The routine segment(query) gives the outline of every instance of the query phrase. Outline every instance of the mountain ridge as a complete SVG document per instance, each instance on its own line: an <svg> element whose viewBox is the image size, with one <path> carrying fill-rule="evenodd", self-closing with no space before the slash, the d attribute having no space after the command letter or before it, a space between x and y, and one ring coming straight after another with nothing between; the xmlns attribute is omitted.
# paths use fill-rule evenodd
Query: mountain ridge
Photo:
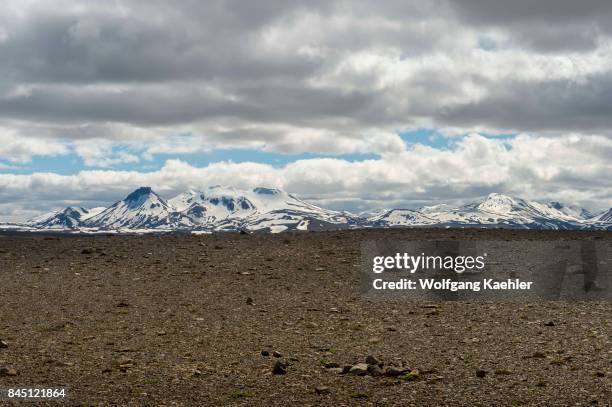
<svg viewBox="0 0 612 407"><path fill-rule="evenodd" d="M182 231L193 232L240 231L276 233L286 231L331 230L365 228L429 227L551 229L603 229L612 230L612 208L599 214L594 215L582 208L555 202L542 203L497 193L493 193L481 200L458 206L452 206L444 203L413 209L398 208L375 210L359 215L326 209L300 199L285 191L272 188L258 187L251 190L242 190L231 187L216 185L201 190L191 189L169 199L164 199L148 186L140 187L130 193L123 199L106 208L89 209L78 207L70 207L38 216L21 225L26 230L66 230L86 232L107 231L125 232L142 231L163 232ZM5 224L12 230L19 226Z"/></svg>

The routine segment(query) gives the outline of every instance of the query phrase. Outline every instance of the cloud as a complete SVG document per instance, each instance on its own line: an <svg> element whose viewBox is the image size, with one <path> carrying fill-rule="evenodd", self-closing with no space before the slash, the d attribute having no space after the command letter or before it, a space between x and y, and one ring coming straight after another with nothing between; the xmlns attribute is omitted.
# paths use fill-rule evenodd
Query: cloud
<svg viewBox="0 0 612 407"><path fill-rule="evenodd" d="M388 135L402 129L433 127L464 134L472 131L532 133L560 136L569 132L612 136L612 99L608 97L612 78L612 8L607 1L540 1L494 2L474 0L409 3L389 0L377 5L367 1L341 2L264 0L251 7L239 1L180 2L128 1L105 3L59 1L52 6L39 2L9 1L0 13L0 54L0 123L25 138L113 140L116 145L136 145L150 156L155 150L182 151L188 148L182 135L192 134L196 151L242 146L293 153L341 150L379 152ZM122 160L108 156L108 165Z"/></svg>
<svg viewBox="0 0 612 407"><path fill-rule="evenodd" d="M489 138L476 133L457 140L450 148L435 148L420 144L411 144L400 150L383 155L379 158L353 162L335 158L319 158L299 160L280 167L258 163L216 162L203 167L196 167L179 160L168 160L160 170L149 172L127 171L85 171L72 175L61 175L50 173L36 173L28 175L0 174L0 202L11 202L0 207L0 213L7 219L17 219L20 214L78 203L84 206L108 205L122 198L137 186L150 185L164 197L170 197L189 188L201 188L217 184L232 185L239 188L266 186L281 188L317 203L339 209L365 210L383 206L411 207L443 201L464 202L492 192L501 192L536 200L558 200L598 209L612 206L612 187L608 180L612 167L609 158L612 152L612 140L604 137L569 134L558 138L546 138L524 135L508 140Z"/></svg>
<svg viewBox="0 0 612 407"><path fill-rule="evenodd" d="M25 137L18 135L11 129L4 129L0 126L0 160L5 160L11 163L18 164L22 164L30 162L33 156L51 156L64 155L69 152L68 148L62 143L54 140L30 137Z"/></svg>

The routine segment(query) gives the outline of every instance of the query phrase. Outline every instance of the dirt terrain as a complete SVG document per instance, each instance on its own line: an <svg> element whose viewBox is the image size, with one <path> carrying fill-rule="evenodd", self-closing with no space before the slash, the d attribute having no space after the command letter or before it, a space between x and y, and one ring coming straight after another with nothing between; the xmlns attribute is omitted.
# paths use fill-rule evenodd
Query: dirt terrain
<svg viewBox="0 0 612 407"><path fill-rule="evenodd" d="M374 230L266 235L223 234L200 236L76 236L8 235L0 237L0 357L0 386L69 386L69 399L63 404L76 406L347 405L450 406L612 406L612 304L603 302L489 303L441 302L366 302L359 294L360 241L372 239L612 239L612 232L559 232L475 230ZM366 362L367 356L370 364L380 362L382 367L363 376L339 373L344 367ZM58 405L57 401L24 405ZM399 375L390 375L389 366L395 367Z"/></svg>

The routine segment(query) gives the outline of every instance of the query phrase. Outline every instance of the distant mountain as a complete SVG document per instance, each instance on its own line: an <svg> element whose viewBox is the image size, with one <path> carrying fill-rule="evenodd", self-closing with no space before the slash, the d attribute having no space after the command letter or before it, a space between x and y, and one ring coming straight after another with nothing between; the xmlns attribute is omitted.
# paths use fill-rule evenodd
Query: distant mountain
<svg viewBox="0 0 612 407"><path fill-rule="evenodd" d="M155 231L211 232L216 231L246 231L268 233L288 231L303 231L369 228L424 227L555 229L612 229L612 209L595 216L584 209L556 202L542 203L495 193L475 202L460 206L441 204L413 209L382 209L356 215L346 212L333 211L309 203L281 190L261 187L250 190L241 190L231 187L213 186L200 191L192 189L167 200L161 197L149 187L140 187L121 200L106 208L87 209L79 207L70 207L39 216L22 225L10 224L0 224L0 230L61 230L91 232L102 231L136 232Z"/></svg>
<svg viewBox="0 0 612 407"><path fill-rule="evenodd" d="M124 199L117 202L105 210L83 222L82 226L90 228L111 229L168 229L179 228L182 226L190 226L182 216L174 213L174 209L162 198L158 195L149 187L141 187L131 193Z"/></svg>
<svg viewBox="0 0 612 407"><path fill-rule="evenodd" d="M32 219L28 222L31 226L39 228L50 229L76 229L82 225L84 221L96 215L106 208L99 208L87 209L80 207L67 207L65 209L48 213Z"/></svg>
<svg viewBox="0 0 612 407"><path fill-rule="evenodd" d="M612 224L612 208L609 209L609 210L602 213L590 219L591 222L608 224Z"/></svg>

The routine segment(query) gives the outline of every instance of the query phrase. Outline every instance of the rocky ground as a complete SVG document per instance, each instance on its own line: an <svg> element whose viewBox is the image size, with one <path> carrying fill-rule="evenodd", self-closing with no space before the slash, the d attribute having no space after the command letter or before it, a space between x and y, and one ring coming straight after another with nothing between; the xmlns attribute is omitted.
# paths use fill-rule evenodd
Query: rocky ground
<svg viewBox="0 0 612 407"><path fill-rule="evenodd" d="M413 303L367 302L359 296L360 241L368 239L612 239L612 233L421 230L389 230L260 235L223 234L204 236L80 236L6 235L0 239L0 386L69 386L69 406L331 405L466 406L606 406L612 399L612 303Z"/></svg>

